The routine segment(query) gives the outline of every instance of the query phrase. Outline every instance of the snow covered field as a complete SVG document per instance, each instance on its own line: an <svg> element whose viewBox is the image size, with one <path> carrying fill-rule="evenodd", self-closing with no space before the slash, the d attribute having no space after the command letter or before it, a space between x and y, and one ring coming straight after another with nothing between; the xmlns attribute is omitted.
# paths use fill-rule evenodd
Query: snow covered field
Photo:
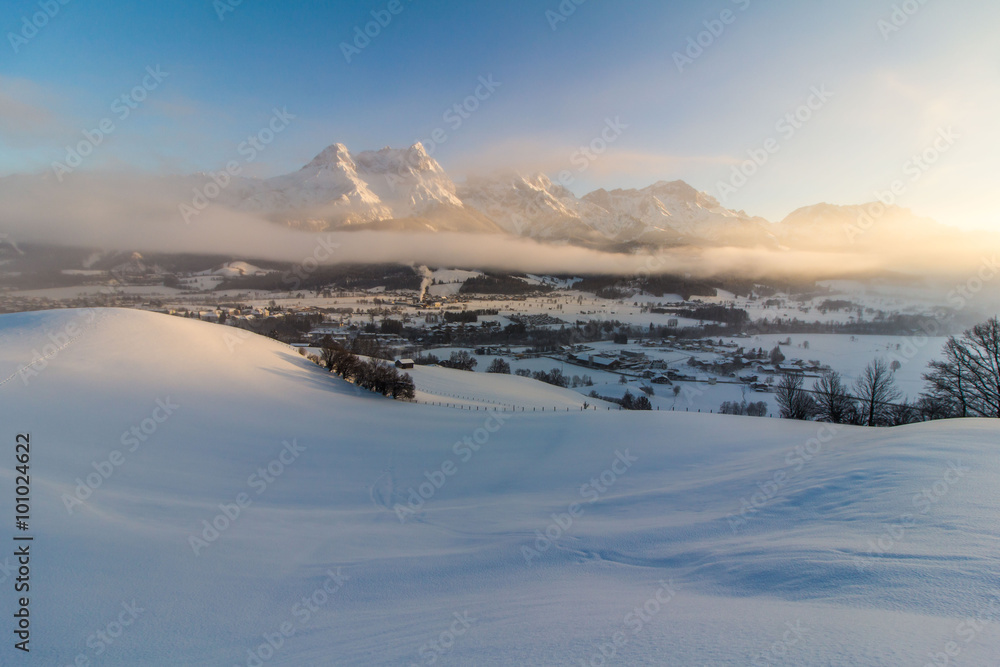
<svg viewBox="0 0 1000 667"><path fill-rule="evenodd" d="M32 652L25 657L12 650L12 555L3 560L4 664L203 665L994 665L1000 653L999 423L981 419L878 430L701 414L592 411L501 413L395 402L363 392L314 366L286 345L205 323L134 311L61 311L0 315L0 438L9 445L0 464L0 507L7 522L14 518L14 436L30 431L32 447ZM519 378L421 368L415 376L421 391L545 401L583 398Z"/></svg>
<svg viewBox="0 0 1000 667"><path fill-rule="evenodd" d="M550 410L581 410L587 399L575 391L546 384L532 379L509 375L492 375L486 382L476 374L439 367L416 367L405 371L412 376L417 387L416 400L423 403L437 403L464 408L517 411ZM590 406L600 405L602 410L611 404L590 399Z"/></svg>

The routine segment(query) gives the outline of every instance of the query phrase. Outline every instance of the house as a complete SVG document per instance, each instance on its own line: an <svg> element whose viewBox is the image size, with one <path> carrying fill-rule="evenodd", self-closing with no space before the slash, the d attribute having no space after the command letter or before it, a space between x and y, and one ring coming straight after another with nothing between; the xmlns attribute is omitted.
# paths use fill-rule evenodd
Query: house
<svg viewBox="0 0 1000 667"><path fill-rule="evenodd" d="M616 370L621 366L621 362L619 360L606 357L596 356L591 355L589 359L591 365L597 368L608 370Z"/></svg>
<svg viewBox="0 0 1000 667"><path fill-rule="evenodd" d="M414 361L411 359L398 359L394 362L396 367L402 369L414 369Z"/></svg>

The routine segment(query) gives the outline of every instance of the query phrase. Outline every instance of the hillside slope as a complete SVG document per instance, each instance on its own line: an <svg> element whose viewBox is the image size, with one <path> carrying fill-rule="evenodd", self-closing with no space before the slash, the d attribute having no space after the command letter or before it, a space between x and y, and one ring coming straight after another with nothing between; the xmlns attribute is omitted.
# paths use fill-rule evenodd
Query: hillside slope
<svg viewBox="0 0 1000 667"><path fill-rule="evenodd" d="M25 659L6 641L0 651L2 664L70 665L82 655L94 665L588 665L608 665L923 664L948 649L950 665L994 665L1000 652L1000 615L999 424L972 420L877 431L697 414L607 412L488 413L397 402L363 392L312 365L283 344L214 325L135 311L61 311L0 316L0 436L9 445L0 464L0 510L12 521L14 437L27 430L32 442L32 652ZM5 585L4 610L11 609L13 592Z"/></svg>

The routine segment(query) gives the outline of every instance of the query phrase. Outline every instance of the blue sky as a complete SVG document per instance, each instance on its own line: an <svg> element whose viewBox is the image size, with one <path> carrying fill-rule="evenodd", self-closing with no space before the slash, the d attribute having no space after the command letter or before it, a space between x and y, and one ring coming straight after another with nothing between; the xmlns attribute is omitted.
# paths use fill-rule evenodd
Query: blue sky
<svg viewBox="0 0 1000 667"><path fill-rule="evenodd" d="M45 171L106 117L115 128L96 149L86 169L136 169L173 174L220 168L235 156L238 144L265 126L276 107L297 116L254 165L259 176L296 170L328 144L341 141L355 151L424 141L454 178L499 167L573 173L571 188L580 195L597 187L642 187L658 180L682 179L737 208L775 220L799 207L824 201L841 204L866 203L898 181L904 186L897 202L949 224L1000 229L992 210L1000 139L1000 42L995 36L1000 7L985 0L908 0L913 15L893 14L896 3L877 0L800 1L724 0L697 2L564 0L510 2L401 0L389 23L347 62L342 47L391 3L387 0L345 2L245 0L223 13L211 0L131 3L102 0L43 0L53 15L34 35L23 23L43 10L37 0L6 0L0 15L0 174ZM169 73L124 120L115 116L113 101L142 83L148 66ZM447 112L476 91L481 76L501 83L457 128ZM579 149L598 139L608 118L627 126L600 153L581 161ZM770 141L773 150L744 184L731 173ZM703 51L679 68L675 54L701 38ZM790 130L778 121L798 110L807 120ZM926 151L934 163L915 167L910 158ZM448 136L439 146L430 139L438 127ZM828 99L810 98L814 89L830 92Z"/></svg>

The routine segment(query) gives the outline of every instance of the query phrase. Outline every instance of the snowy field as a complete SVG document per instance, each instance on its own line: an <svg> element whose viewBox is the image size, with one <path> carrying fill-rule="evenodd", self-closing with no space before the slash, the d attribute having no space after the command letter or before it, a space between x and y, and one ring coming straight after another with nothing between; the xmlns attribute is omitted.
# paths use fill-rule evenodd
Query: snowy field
<svg viewBox="0 0 1000 667"><path fill-rule="evenodd" d="M617 354L623 350L643 353L651 360L663 360L674 370L706 380L698 382L675 382L682 388L675 397L672 386L656 385L627 373L628 384L620 384L621 374L569 363L559 358L541 357L518 359L511 355L501 355L513 370L548 371L558 368L567 376L589 376L595 385L576 387L586 397L592 390L605 397L621 398L626 390L638 396L642 386L651 387L655 393L649 397L654 409L699 412L716 412L724 401L766 402L773 417L780 413L773 393L753 391L735 378L718 378L718 384L712 385L706 383L711 374L689 368L686 363L690 357L707 361L719 358L716 353L665 349L636 345L634 341L627 346L607 342L588 343L590 354ZM776 334L738 338L722 337L724 342L755 349L762 348L768 353L777 345L788 360L816 360L840 373L848 385L852 385L874 359L900 362L900 367L894 374L895 381L906 397L913 402L927 388L922 375L927 372L929 362L939 358L947 338L919 338L899 336L859 336L824 334ZM477 360L476 372L484 372L498 355L473 355ZM447 359L451 353L464 350L456 346L427 350L442 359ZM750 367L737 375L759 374ZM808 377L805 386L810 388L817 378ZM778 345L790 339L791 345Z"/></svg>
<svg viewBox="0 0 1000 667"><path fill-rule="evenodd" d="M723 338L725 341L748 347L763 348L767 353L781 341L791 339L791 345L780 348L787 359L817 360L832 367L849 383L853 383L874 359L884 359L888 364L898 360L901 366L894 374L896 384L913 401L927 387L921 376L928 371L928 364L934 360L939 360L947 338L943 337L885 336L857 336L830 334L781 334L756 336L741 339Z"/></svg>
<svg viewBox="0 0 1000 667"><path fill-rule="evenodd" d="M1000 524L997 520L1000 423L983 420L952 421L881 430L701 414L599 411L501 413L403 403L364 393L308 362L286 345L195 321L134 311L61 311L0 316L0 437L10 445L0 464L0 509L13 519L15 435L30 431L32 459L31 655L15 655L11 634L14 594L8 580L0 599L7 625L0 664L63 665L735 665L995 665L1000 648ZM417 379L431 394L454 388L479 395L555 398L552 389L485 374L422 368Z"/></svg>
<svg viewBox="0 0 1000 667"><path fill-rule="evenodd" d="M560 388L533 380L512 375L492 375L486 382L475 374L436 366L430 367L416 366L405 371L413 377L417 389L416 400L422 403L442 404L462 408L517 411L554 410L562 411L581 410L587 399L571 389ZM603 409L609 405L601 401L590 400L589 404Z"/></svg>

